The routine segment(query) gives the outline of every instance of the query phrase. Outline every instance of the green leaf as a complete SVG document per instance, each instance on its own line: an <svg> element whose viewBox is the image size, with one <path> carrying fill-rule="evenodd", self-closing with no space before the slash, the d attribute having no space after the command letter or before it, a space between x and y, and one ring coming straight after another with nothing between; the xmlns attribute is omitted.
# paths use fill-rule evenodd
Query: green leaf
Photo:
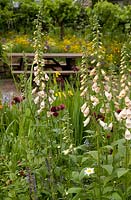
<svg viewBox="0 0 131 200"><path fill-rule="evenodd" d="M87 153L90 154L96 161L98 158L98 151L91 151Z"/></svg>
<svg viewBox="0 0 131 200"><path fill-rule="evenodd" d="M128 173L129 169L122 168L118 168L120 169L117 169L117 174L118 178L119 178L127 173Z"/></svg>
<svg viewBox="0 0 131 200"><path fill-rule="evenodd" d="M113 166L111 165L102 165L102 169L103 168L107 171L109 175L111 175L113 170Z"/></svg>
<svg viewBox="0 0 131 200"><path fill-rule="evenodd" d="M81 188L73 187L75 188L71 188L66 192L71 193L78 193L83 189Z"/></svg>
<svg viewBox="0 0 131 200"><path fill-rule="evenodd" d="M112 199L117 200L122 200L122 197L118 194L120 193L114 192L112 195Z"/></svg>
<svg viewBox="0 0 131 200"><path fill-rule="evenodd" d="M72 180L75 182L79 182L79 172L74 171L73 173L72 171Z"/></svg>

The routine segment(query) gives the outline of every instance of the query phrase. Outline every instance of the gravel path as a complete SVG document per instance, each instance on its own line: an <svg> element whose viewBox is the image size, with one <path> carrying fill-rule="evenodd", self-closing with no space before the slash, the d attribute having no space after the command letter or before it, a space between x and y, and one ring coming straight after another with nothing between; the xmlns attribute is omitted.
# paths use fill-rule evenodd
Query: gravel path
<svg viewBox="0 0 131 200"><path fill-rule="evenodd" d="M14 83L13 79L1 79L0 82L0 90L1 98L2 102L7 100L7 101L11 100L12 97L16 95L19 95L19 93L16 88Z"/></svg>

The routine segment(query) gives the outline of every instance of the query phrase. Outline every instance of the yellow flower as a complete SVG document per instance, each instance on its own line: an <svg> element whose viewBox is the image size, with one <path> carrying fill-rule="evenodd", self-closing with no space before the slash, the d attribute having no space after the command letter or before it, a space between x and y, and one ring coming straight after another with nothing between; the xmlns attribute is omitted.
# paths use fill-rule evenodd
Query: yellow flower
<svg viewBox="0 0 131 200"><path fill-rule="evenodd" d="M73 92L70 90L69 89L68 94L69 96L73 96Z"/></svg>

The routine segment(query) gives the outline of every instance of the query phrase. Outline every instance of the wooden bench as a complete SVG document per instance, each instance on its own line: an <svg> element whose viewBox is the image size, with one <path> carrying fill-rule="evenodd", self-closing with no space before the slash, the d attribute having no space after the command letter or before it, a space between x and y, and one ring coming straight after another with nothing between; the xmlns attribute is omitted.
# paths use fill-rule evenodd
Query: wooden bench
<svg viewBox="0 0 131 200"><path fill-rule="evenodd" d="M82 53L44 53L43 55L43 59L45 59L45 64L42 69L48 73L56 73L56 71L58 71L62 74L75 74L78 72L75 70L76 64L76 60L82 58ZM14 74L20 74L26 72L27 74L31 73L31 68L34 58L35 54L33 53L10 53L9 55L8 53L9 66L11 66L12 72ZM27 69L25 72L25 65L26 65ZM60 61L63 60L63 62ZM25 61L26 59L26 63Z"/></svg>

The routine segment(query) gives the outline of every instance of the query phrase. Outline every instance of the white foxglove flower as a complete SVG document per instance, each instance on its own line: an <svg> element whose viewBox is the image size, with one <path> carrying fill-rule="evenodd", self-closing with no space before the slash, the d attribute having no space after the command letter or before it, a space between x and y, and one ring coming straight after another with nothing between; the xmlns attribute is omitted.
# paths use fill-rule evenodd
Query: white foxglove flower
<svg viewBox="0 0 131 200"><path fill-rule="evenodd" d="M122 120L120 112L119 115L116 111L114 114L117 121L119 122L123 121Z"/></svg>
<svg viewBox="0 0 131 200"><path fill-rule="evenodd" d="M106 74L104 70L102 68L101 72L104 77Z"/></svg>
<svg viewBox="0 0 131 200"><path fill-rule="evenodd" d="M105 90L105 95L108 101L109 99L109 102L112 98L112 94L106 91Z"/></svg>
<svg viewBox="0 0 131 200"><path fill-rule="evenodd" d="M131 101L127 95L125 98L125 104L127 107L131 107Z"/></svg>
<svg viewBox="0 0 131 200"><path fill-rule="evenodd" d="M127 129L126 128L125 135L125 139L127 140L131 140L131 134L129 130Z"/></svg>
<svg viewBox="0 0 131 200"><path fill-rule="evenodd" d="M96 65L96 67L100 67L101 65L101 63L99 61Z"/></svg>
<svg viewBox="0 0 131 200"><path fill-rule="evenodd" d="M37 87L36 87L32 90L32 94L35 94L37 90Z"/></svg>
<svg viewBox="0 0 131 200"><path fill-rule="evenodd" d="M97 83L95 82L92 86L92 90L94 91L97 87Z"/></svg>
<svg viewBox="0 0 131 200"><path fill-rule="evenodd" d="M87 88L86 87L80 95L81 96L85 96L86 92L87 92Z"/></svg>
<svg viewBox="0 0 131 200"><path fill-rule="evenodd" d="M122 90L121 91L119 95L120 100L121 98L125 97L126 93L126 90L124 89Z"/></svg>
<svg viewBox="0 0 131 200"><path fill-rule="evenodd" d="M93 82L96 82L98 79L98 75L95 75L94 79L93 77Z"/></svg>
<svg viewBox="0 0 131 200"><path fill-rule="evenodd" d="M43 100L40 105L41 110L42 109L45 108L45 101Z"/></svg>
<svg viewBox="0 0 131 200"><path fill-rule="evenodd" d="M39 94L37 95L43 98L45 97L45 92L44 91L40 91L36 94Z"/></svg>
<svg viewBox="0 0 131 200"><path fill-rule="evenodd" d="M40 115L40 113L44 110L41 108L38 110L37 111L38 115Z"/></svg>
<svg viewBox="0 0 131 200"><path fill-rule="evenodd" d="M39 103L39 96L38 96L34 99L34 103L37 104Z"/></svg>
<svg viewBox="0 0 131 200"><path fill-rule="evenodd" d="M90 76L94 76L96 73L96 69L95 68L90 71Z"/></svg>
<svg viewBox="0 0 131 200"><path fill-rule="evenodd" d="M100 87L97 87L93 90L97 93L101 92L100 91Z"/></svg>
<svg viewBox="0 0 131 200"><path fill-rule="evenodd" d="M100 113L104 114L105 113L105 109L104 108L100 108Z"/></svg>
<svg viewBox="0 0 131 200"><path fill-rule="evenodd" d="M126 128L131 128L131 119L127 118L126 121Z"/></svg>
<svg viewBox="0 0 131 200"><path fill-rule="evenodd" d="M86 101L81 107L81 112L83 113L87 106L87 105Z"/></svg>
<svg viewBox="0 0 131 200"><path fill-rule="evenodd" d="M84 117L87 117L89 113L89 108L88 107L84 110L83 115L84 113Z"/></svg>
<svg viewBox="0 0 131 200"><path fill-rule="evenodd" d="M127 115L127 111L125 107L119 114L121 115L121 118L126 119Z"/></svg>
<svg viewBox="0 0 131 200"><path fill-rule="evenodd" d="M111 131L113 127L112 121L108 126L108 130L110 130Z"/></svg>
<svg viewBox="0 0 131 200"><path fill-rule="evenodd" d="M99 123L101 127L105 130L109 129L108 128L107 123L106 123L99 119Z"/></svg>
<svg viewBox="0 0 131 200"><path fill-rule="evenodd" d="M49 80L49 76L45 73L45 80L48 81Z"/></svg>
<svg viewBox="0 0 131 200"><path fill-rule="evenodd" d="M90 120L91 117L89 116L84 122L83 120L84 127L85 127L89 124Z"/></svg>
<svg viewBox="0 0 131 200"><path fill-rule="evenodd" d="M126 117L131 119L131 109L127 109L126 112Z"/></svg>

